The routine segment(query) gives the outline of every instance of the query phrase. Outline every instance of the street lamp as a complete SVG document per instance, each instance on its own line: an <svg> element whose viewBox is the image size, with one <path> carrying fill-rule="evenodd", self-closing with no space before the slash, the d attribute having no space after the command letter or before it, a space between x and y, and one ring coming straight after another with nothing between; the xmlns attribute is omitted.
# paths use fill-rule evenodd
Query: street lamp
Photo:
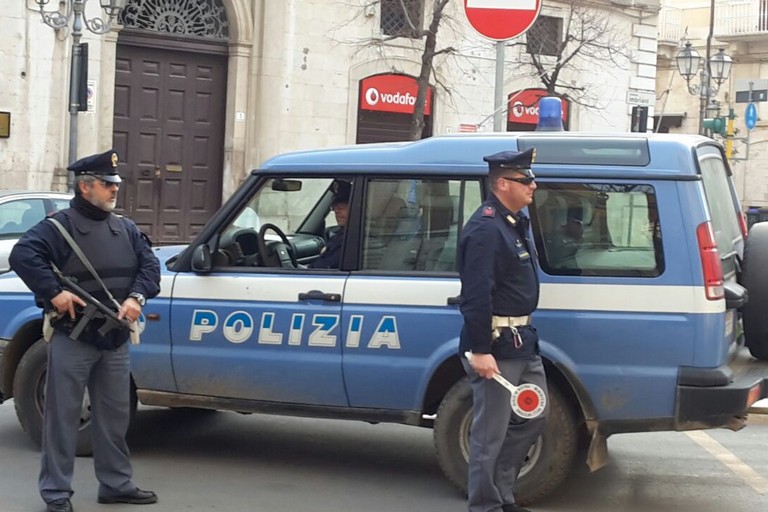
<svg viewBox="0 0 768 512"><path fill-rule="evenodd" d="M701 57L697 51L693 49L689 40L675 58L679 73L686 79L689 94L700 96L699 134L705 134L704 123L710 98L717 95L719 88L729 77L732 65L732 58L725 54L722 48L712 57L707 61ZM699 70L701 64L700 79L700 84L691 84L691 80ZM715 85L711 85L711 81L715 81ZM709 41L707 54L709 54Z"/></svg>
<svg viewBox="0 0 768 512"><path fill-rule="evenodd" d="M82 80L87 77L87 45L80 43L83 26L93 33L99 35L110 31L113 23L128 0L99 0L104 16L89 19L85 17L84 12L88 0L57 0L58 10L45 10L51 0L35 0L44 23L56 30L65 28L71 24L72 43L69 100L70 125L69 130L69 145L68 164L73 163L77 158L78 112L88 109L80 90ZM68 190L72 193L74 186L74 177L72 172L68 172L67 183Z"/></svg>

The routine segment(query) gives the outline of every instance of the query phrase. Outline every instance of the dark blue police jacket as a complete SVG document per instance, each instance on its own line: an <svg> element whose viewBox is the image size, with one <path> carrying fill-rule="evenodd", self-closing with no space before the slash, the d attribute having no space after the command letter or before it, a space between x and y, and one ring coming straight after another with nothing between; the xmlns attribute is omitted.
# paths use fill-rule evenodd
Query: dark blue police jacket
<svg viewBox="0 0 768 512"><path fill-rule="evenodd" d="M345 233L344 227L338 231L329 239L323 252L319 257L308 265L311 268L317 268L338 269L340 265L340 261Z"/></svg>
<svg viewBox="0 0 768 512"><path fill-rule="evenodd" d="M504 357L527 357L538 351L537 338L532 328L521 328L524 346L520 354L501 343L493 343L491 333L492 316L523 316L531 314L537 308L539 296L539 285L535 265L535 252L528 233L529 219L521 214L515 214L502 205L495 196L491 195L472 216L463 229L459 240L457 266L461 279L461 309L464 319L464 326L461 334L460 355L469 350L478 353L491 353Z"/></svg>
<svg viewBox="0 0 768 512"><path fill-rule="evenodd" d="M51 299L61 292L62 288L49 263L52 262L61 269L72 253L72 249L53 223L43 220L28 230L14 247L9 258L10 266L43 304L49 307ZM123 223L138 260L138 271L129 291L142 294L148 299L159 294L160 266L145 235L144 236L132 220L122 217L116 217ZM68 218L62 211L52 214L68 231L72 229Z"/></svg>

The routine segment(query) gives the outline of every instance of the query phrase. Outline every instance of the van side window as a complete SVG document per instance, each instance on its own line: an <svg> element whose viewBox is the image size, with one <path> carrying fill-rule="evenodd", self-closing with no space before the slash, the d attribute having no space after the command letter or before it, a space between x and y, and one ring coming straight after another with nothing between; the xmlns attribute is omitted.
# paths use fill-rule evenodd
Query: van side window
<svg viewBox="0 0 768 512"><path fill-rule="evenodd" d="M455 272L456 251L459 229L481 202L481 192L480 181L402 178L370 180L367 187L363 224L361 270L375 270L417 272Z"/></svg>
<svg viewBox="0 0 768 512"><path fill-rule="evenodd" d="M664 265L658 211L654 189L649 185L565 184L540 183L535 193L533 204L529 207L541 266L546 273L557 275L576 275L654 277L663 273Z"/></svg>

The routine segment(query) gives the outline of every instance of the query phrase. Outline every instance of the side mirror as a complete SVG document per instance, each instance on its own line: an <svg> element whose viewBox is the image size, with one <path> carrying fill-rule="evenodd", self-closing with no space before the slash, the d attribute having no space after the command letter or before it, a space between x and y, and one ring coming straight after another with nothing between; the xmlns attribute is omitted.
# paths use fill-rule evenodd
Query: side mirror
<svg viewBox="0 0 768 512"><path fill-rule="evenodd" d="M201 244L194 249L192 254L191 265L193 271L203 273L210 272L212 266L211 261L211 255L209 246L206 244Z"/></svg>

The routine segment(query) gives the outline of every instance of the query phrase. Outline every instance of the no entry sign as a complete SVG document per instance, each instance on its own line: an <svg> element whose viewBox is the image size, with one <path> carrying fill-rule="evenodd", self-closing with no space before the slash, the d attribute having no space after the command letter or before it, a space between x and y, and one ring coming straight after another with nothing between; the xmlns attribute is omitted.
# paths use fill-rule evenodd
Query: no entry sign
<svg viewBox="0 0 768 512"><path fill-rule="evenodd" d="M465 13L470 24L478 33L487 38L498 41L502 41L516 37L526 32L533 24L538 16L541 6L541 0L464 0Z"/></svg>

